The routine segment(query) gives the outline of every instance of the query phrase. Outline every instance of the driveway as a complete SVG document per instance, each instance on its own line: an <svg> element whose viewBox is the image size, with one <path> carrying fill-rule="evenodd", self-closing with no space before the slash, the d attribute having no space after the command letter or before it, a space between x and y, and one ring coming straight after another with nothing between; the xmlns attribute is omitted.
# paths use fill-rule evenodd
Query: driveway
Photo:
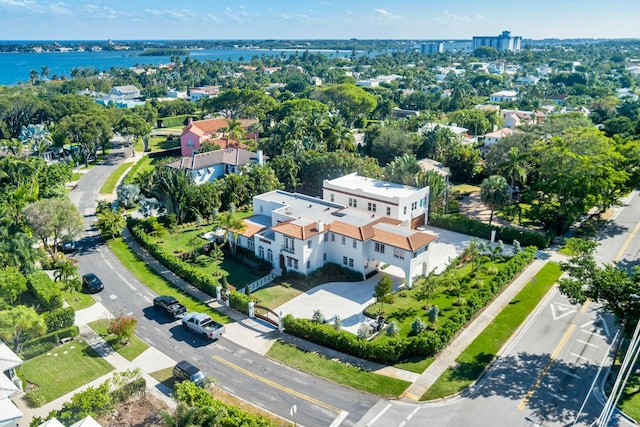
<svg viewBox="0 0 640 427"><path fill-rule="evenodd" d="M278 307L275 311L279 313L290 314L298 318L312 318L314 310L320 310L327 321L332 322L336 316L340 317L344 329L355 334L361 323L370 323L372 320L361 313L365 308L374 302L373 294L375 286L383 275L379 273L363 282L333 282L320 285ZM467 244L470 237L466 235L433 227L426 226L419 228L439 237L430 247L430 268L438 273L443 271L447 264L461 252ZM404 272L399 268L390 266L380 272L390 275L394 283L394 291L404 281Z"/></svg>

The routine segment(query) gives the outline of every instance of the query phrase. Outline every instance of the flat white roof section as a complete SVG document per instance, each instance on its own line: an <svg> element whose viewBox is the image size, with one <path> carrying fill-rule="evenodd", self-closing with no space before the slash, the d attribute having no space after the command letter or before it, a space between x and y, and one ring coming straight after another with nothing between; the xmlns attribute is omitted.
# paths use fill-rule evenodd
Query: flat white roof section
<svg viewBox="0 0 640 427"><path fill-rule="evenodd" d="M356 173L352 173L332 180L325 180L323 186L326 190L339 189L348 192L348 190L360 190L373 196L377 196L381 198L404 198L412 195L421 189L415 187L393 183L377 179L360 176Z"/></svg>

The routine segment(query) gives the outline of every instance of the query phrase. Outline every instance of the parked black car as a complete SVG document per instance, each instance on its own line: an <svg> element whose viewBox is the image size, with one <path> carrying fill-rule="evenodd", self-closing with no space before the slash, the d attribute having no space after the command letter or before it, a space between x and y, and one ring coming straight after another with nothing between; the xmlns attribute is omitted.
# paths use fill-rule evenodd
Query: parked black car
<svg viewBox="0 0 640 427"><path fill-rule="evenodd" d="M153 302L154 308L161 310L165 312L171 316L176 318L187 312L187 308L183 305L176 299L170 296L163 296L165 295L154 298Z"/></svg>
<svg viewBox="0 0 640 427"><path fill-rule="evenodd" d="M207 388L211 385L211 379L198 368L187 361L183 360L176 364L173 370L173 375L176 381L176 382L189 381L194 383L200 387Z"/></svg>
<svg viewBox="0 0 640 427"><path fill-rule="evenodd" d="M82 276L82 283L83 289L89 293L94 293L102 291L105 288L102 282L94 273L89 273Z"/></svg>
<svg viewBox="0 0 640 427"><path fill-rule="evenodd" d="M63 242L58 244L58 250L63 253L65 254L72 253L76 251L76 245L74 241L71 241L67 242Z"/></svg>

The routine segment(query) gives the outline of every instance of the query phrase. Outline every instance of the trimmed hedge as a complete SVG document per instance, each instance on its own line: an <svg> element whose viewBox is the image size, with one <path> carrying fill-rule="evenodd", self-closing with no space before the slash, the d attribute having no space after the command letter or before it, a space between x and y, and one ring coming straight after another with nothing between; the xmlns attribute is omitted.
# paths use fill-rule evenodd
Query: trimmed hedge
<svg viewBox="0 0 640 427"><path fill-rule="evenodd" d="M199 119L197 115L189 114L185 114L183 115L179 115L170 117L166 117L158 119L158 127L162 128L179 126L186 125L189 117L193 118L195 120Z"/></svg>
<svg viewBox="0 0 640 427"><path fill-rule="evenodd" d="M514 239L519 241L522 247L529 246L535 246L539 248L545 248L549 246L554 236L549 233L544 234L539 232L523 230L510 227L502 227L488 224L472 219L460 214L451 214L445 215L437 213L432 213L429 217L429 225L461 233L486 239L490 238L492 230L496 229L496 239L500 239L507 243L512 243Z"/></svg>
<svg viewBox="0 0 640 427"><path fill-rule="evenodd" d="M473 317L480 310L488 303L520 272L533 260L537 251L537 247L528 247L522 252L512 257L492 280L487 287L480 290L468 298L466 304L460 307L435 331L426 331L414 336L393 338L386 340L379 340L369 341L360 339L355 335L346 331L334 329L333 325L318 323L305 319L297 319L290 315L286 315L282 320L284 329L287 333L344 353L381 363L392 364L413 357L429 357L434 355L446 345Z"/></svg>
<svg viewBox="0 0 640 427"><path fill-rule="evenodd" d="M71 307L67 307L65 308L60 308L52 310L48 312L43 313L43 317L47 326L47 334L61 329L70 327L74 325L75 319L75 310Z"/></svg>
<svg viewBox="0 0 640 427"><path fill-rule="evenodd" d="M229 306L234 309L248 315L248 305L252 298L244 293L241 293L236 291L232 291L229 295Z"/></svg>
<svg viewBox="0 0 640 427"><path fill-rule="evenodd" d="M27 276L27 280L28 290L41 305L44 310L51 310L61 308L64 300L62 293L55 282L42 270L32 273Z"/></svg>
<svg viewBox="0 0 640 427"><path fill-rule="evenodd" d="M128 222L129 229L134 237L152 256L166 267L189 283L195 286L210 296L215 296L218 282L213 276L208 275L197 268L173 255L155 243L151 237L145 233L141 225L136 224L134 220L129 219Z"/></svg>
<svg viewBox="0 0 640 427"><path fill-rule="evenodd" d="M76 326L70 326L41 336L28 341L22 346L21 354L26 359L30 359L46 352L56 347L61 339L79 336L79 328Z"/></svg>

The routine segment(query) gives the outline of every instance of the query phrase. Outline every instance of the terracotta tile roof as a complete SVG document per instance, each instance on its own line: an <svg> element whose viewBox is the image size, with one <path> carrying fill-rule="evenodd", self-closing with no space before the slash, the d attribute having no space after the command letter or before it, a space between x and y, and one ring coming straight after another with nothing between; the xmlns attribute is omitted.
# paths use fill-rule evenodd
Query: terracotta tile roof
<svg viewBox="0 0 640 427"><path fill-rule="evenodd" d="M363 241L371 239L375 233L373 228L376 224L383 223L394 225L399 225L402 221L387 217L376 217L373 221L361 226L357 226L338 220L332 222L328 227L331 231L348 237Z"/></svg>
<svg viewBox="0 0 640 427"><path fill-rule="evenodd" d="M375 233L371 240L413 252L425 246L436 239L437 236L422 232L413 230L409 233L397 233L393 231L388 227L374 226L374 231Z"/></svg>
<svg viewBox="0 0 640 427"><path fill-rule="evenodd" d="M254 223L250 221L244 220L245 225L245 229L241 232L239 234L245 237L250 238L254 236L255 234L260 232L266 229L263 225Z"/></svg>
<svg viewBox="0 0 640 427"><path fill-rule="evenodd" d="M207 140L207 142L214 144L220 147L220 149L234 148L235 147L242 149L247 149L248 147L247 145L239 142L235 140L227 138L216 138Z"/></svg>
<svg viewBox="0 0 640 427"><path fill-rule="evenodd" d="M228 126L231 119L223 118L217 118L195 121L191 122L184 128L182 133L183 135L187 132L196 128L200 130L204 134L210 134L214 133L219 132L221 128L229 127ZM258 119L239 119L242 128L246 130L251 124L258 123Z"/></svg>
<svg viewBox="0 0 640 427"><path fill-rule="evenodd" d="M287 222L283 222L272 227L271 228L276 231L287 236L302 240L308 239L320 233L317 222L302 219L298 219Z"/></svg>

